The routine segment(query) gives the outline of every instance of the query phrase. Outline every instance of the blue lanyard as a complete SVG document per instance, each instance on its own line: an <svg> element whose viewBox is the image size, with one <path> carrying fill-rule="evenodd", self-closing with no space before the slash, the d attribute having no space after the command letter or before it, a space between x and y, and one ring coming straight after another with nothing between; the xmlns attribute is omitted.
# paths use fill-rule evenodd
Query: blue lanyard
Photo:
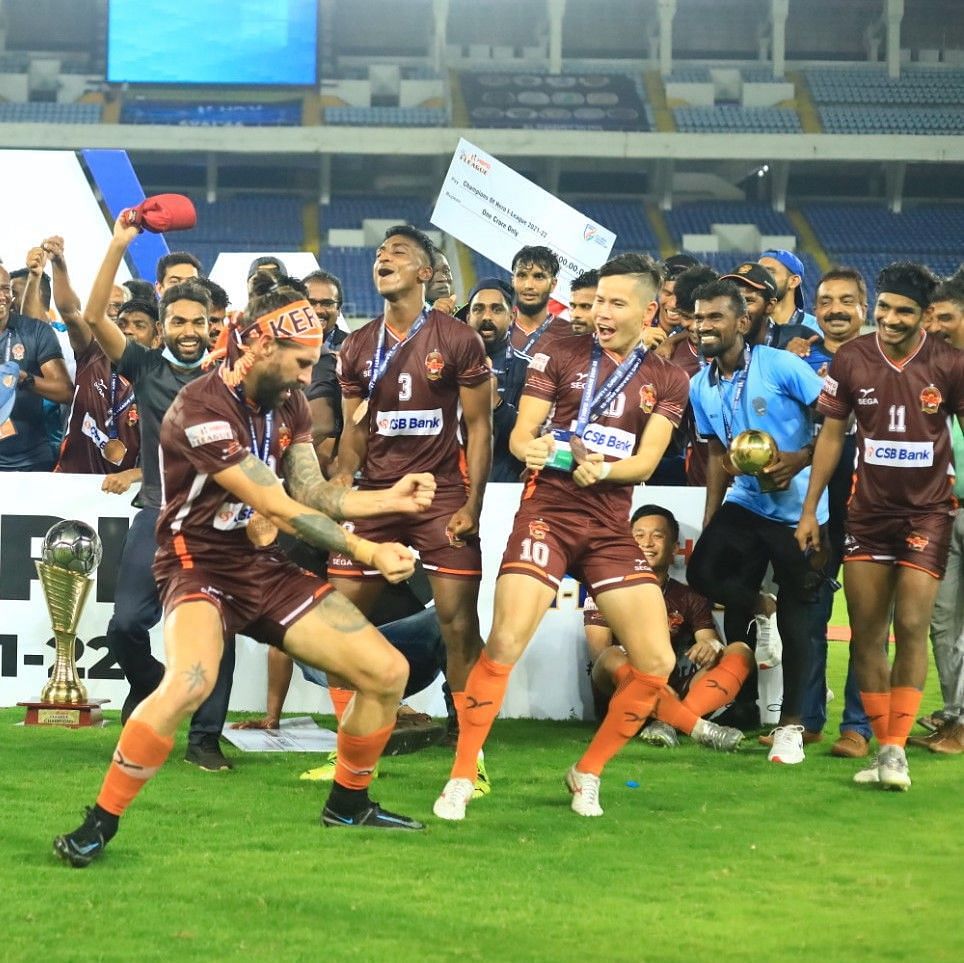
<svg viewBox="0 0 964 963"><path fill-rule="evenodd" d="M507 351L508 357L523 357L527 362L532 361L529 353L539 339L549 326L555 319L554 314L549 314L542 324L534 331L530 334L521 349L517 349L512 346L510 335Z"/></svg>
<svg viewBox="0 0 964 963"><path fill-rule="evenodd" d="M603 352L598 342L593 341L590 369L585 383L574 434L581 437L589 423L598 420L608 408L613 398L621 392L638 370L645 358L646 350L639 345L619 364L594 395L599 367Z"/></svg>
<svg viewBox="0 0 964 963"><path fill-rule="evenodd" d="M250 414L248 416L249 428L251 439L251 450L254 455L260 458L263 463L268 464L269 460L272 437L273 419L273 411L268 411L265 416L265 433L263 443L259 454L256 430L254 422Z"/></svg>
<svg viewBox="0 0 964 963"><path fill-rule="evenodd" d="M383 320L380 331L375 353L372 362L372 369L369 383L368 398L372 398L377 385L385 373L390 363L400 347L411 340L426 322L428 317L428 307L423 307L422 311L404 339L398 341L386 353L384 347L387 323Z"/></svg>
<svg viewBox="0 0 964 963"><path fill-rule="evenodd" d="M116 403L117 391L120 377L112 367L110 382L110 401L107 421L108 435L110 439L116 439L118 435L117 423L119 416L131 406L135 399L133 390L119 407Z"/></svg>
<svg viewBox="0 0 964 963"><path fill-rule="evenodd" d="M744 345L744 361L743 368L735 374L733 382L733 393L730 404L730 412L734 419L746 384L750 367L752 356L749 345ZM716 378L716 386L719 393L721 405L720 410L724 426L727 447L733 439L732 426L733 422L727 418L726 409L726 401L717 366L715 370Z"/></svg>
<svg viewBox="0 0 964 963"><path fill-rule="evenodd" d="M334 339L338 331L337 324L332 330L330 334L325 338L324 344L325 348L330 350L334 350L333 345Z"/></svg>

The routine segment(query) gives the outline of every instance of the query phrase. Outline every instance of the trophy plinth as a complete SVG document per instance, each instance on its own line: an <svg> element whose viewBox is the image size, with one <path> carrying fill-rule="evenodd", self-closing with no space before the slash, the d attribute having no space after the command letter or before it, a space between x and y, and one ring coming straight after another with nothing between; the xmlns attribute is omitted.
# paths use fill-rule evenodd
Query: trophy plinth
<svg viewBox="0 0 964 963"><path fill-rule="evenodd" d="M66 521L57 524L47 533L42 554L43 560L35 563L44 594L56 643L56 657L50 679L43 688L38 700L17 703L28 708L24 724L81 727L94 725L103 720L101 705L110 700L89 700L86 688L78 677L74 654L77 628L82 611L93 583L89 575L100 561L101 545L96 532L82 522Z"/></svg>

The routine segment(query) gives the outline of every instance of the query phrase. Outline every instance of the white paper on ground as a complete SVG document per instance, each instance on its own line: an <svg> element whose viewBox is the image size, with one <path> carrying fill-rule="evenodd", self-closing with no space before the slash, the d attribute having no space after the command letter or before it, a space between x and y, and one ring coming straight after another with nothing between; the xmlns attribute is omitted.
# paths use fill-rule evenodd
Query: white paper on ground
<svg viewBox="0 0 964 963"><path fill-rule="evenodd" d="M257 729L233 729L230 722L225 725L222 734L232 745L246 752L308 752L317 753L334 751L336 747L336 732L320 727L311 717L305 716L281 719L280 729L271 730Z"/></svg>

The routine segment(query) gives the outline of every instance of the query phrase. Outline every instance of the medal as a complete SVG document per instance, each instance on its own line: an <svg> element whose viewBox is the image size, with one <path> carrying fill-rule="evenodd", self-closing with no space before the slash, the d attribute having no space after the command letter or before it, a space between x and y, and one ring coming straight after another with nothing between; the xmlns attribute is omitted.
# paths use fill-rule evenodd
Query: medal
<svg viewBox="0 0 964 963"><path fill-rule="evenodd" d="M588 458L588 451L582 439L576 435L572 435L569 440L573 461L578 466L586 462Z"/></svg>
<svg viewBox="0 0 964 963"><path fill-rule="evenodd" d="M118 438L114 437L107 440L102 451L103 457L110 463L116 466L121 464L127 452L127 446Z"/></svg>
<svg viewBox="0 0 964 963"><path fill-rule="evenodd" d="M261 514L254 512L247 522L246 529L246 534L250 542L256 547L264 547L273 543L278 535L278 527L271 523Z"/></svg>
<svg viewBox="0 0 964 963"><path fill-rule="evenodd" d="M358 426L363 423L367 416L369 407L367 399L363 399L352 416L353 425Z"/></svg>

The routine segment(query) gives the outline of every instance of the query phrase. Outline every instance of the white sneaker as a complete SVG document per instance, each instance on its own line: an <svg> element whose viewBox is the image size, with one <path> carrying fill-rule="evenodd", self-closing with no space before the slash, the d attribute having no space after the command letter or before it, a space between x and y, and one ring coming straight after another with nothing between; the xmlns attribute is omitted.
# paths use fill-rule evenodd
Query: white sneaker
<svg viewBox="0 0 964 963"><path fill-rule="evenodd" d="M776 612L768 616L760 614L753 617L756 625L756 641L755 656L759 668L773 668L781 664L782 658L782 639L778 630Z"/></svg>
<svg viewBox="0 0 964 963"><path fill-rule="evenodd" d="M768 756L768 761L790 765L798 764L804 761L803 738L804 727L800 725L784 725L772 730L771 735L773 740Z"/></svg>
<svg viewBox="0 0 964 963"><path fill-rule="evenodd" d="M440 796L433 805L433 812L438 818L451 821L460 821L464 819L468 802L473 798L474 790L473 780L462 778L448 780Z"/></svg>
<svg viewBox="0 0 964 963"><path fill-rule="evenodd" d="M592 774L580 772L573 765L568 771L565 779L567 787L572 795L571 808L577 814L588 817L597 817L603 815L603 810L599 803L600 778Z"/></svg>
<svg viewBox="0 0 964 963"><path fill-rule="evenodd" d="M879 753L868 760L864 767L857 771L853 777L853 781L858 784L876 784L880 782L879 773Z"/></svg>
<svg viewBox="0 0 964 963"><path fill-rule="evenodd" d="M883 745L878 754L878 776L881 787L888 790L905 791L911 786L908 765L904 748L896 745Z"/></svg>

